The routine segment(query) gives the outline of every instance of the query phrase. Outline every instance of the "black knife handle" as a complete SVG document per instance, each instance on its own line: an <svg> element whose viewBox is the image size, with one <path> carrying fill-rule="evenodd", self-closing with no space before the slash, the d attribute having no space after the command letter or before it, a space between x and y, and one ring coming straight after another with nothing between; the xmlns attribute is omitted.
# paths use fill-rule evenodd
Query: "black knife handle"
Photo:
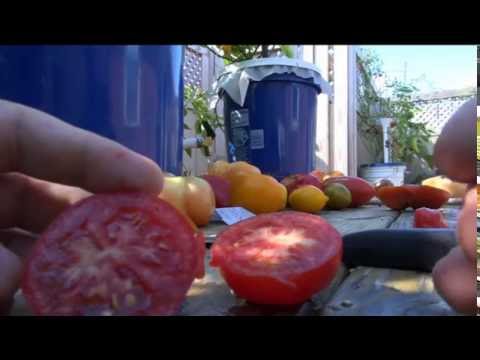
<svg viewBox="0 0 480 360"><path fill-rule="evenodd" d="M349 268L359 266L365 266L431 272L436 262L448 254L450 250L458 244L454 229L379 229L354 233L343 236L344 251L343 256L343 262Z"/></svg>

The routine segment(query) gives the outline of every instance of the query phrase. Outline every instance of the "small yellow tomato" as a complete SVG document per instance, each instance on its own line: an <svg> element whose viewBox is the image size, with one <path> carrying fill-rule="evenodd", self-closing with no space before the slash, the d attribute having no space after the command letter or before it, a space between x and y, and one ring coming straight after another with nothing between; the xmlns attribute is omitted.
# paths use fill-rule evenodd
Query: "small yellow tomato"
<svg viewBox="0 0 480 360"><path fill-rule="evenodd" d="M305 185L293 191L290 195L288 199L290 205L292 209L304 212L315 213L320 211L324 208L327 203L329 199L321 190L316 187L312 185Z"/></svg>

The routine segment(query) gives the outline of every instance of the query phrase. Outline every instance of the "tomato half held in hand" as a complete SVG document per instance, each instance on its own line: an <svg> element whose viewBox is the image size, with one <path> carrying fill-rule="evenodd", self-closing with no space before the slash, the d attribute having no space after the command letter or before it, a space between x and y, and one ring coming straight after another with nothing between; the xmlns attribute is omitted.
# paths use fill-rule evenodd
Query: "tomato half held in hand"
<svg viewBox="0 0 480 360"><path fill-rule="evenodd" d="M27 262L22 285L23 292L33 311L39 315L172 315L178 311L195 277L204 276L204 239L200 233L196 233L186 217L167 202L150 195L135 193L117 193L91 196L66 210L47 228L38 241Z"/></svg>
<svg viewBox="0 0 480 360"><path fill-rule="evenodd" d="M257 304L285 305L300 304L308 300L312 295L328 286L333 279L341 263L343 243L340 235L335 228L319 216L291 211L260 215L240 222L228 228L218 235L212 249L211 265L219 268L224 278L233 291L240 297Z"/></svg>
<svg viewBox="0 0 480 360"><path fill-rule="evenodd" d="M415 210L414 217L414 228L448 228L448 225L443 216L440 210L425 208L420 208Z"/></svg>

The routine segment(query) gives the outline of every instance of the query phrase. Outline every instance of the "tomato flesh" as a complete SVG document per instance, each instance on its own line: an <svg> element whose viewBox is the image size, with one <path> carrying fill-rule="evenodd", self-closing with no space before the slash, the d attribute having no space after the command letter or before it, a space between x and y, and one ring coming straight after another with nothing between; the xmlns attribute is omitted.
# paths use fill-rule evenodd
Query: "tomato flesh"
<svg viewBox="0 0 480 360"><path fill-rule="evenodd" d="M319 216L291 211L281 213L265 214L248 219L231 226L218 235L212 249L211 265L220 268L221 273L232 290L240 297L257 304L287 305L299 304L306 301L314 294L329 285L340 266L342 254L342 242L340 234L327 222Z"/></svg>
<svg viewBox="0 0 480 360"><path fill-rule="evenodd" d="M448 225L444 218L442 214L439 210L426 208L420 208L415 210L414 217L414 228L448 228Z"/></svg>
<svg viewBox="0 0 480 360"><path fill-rule="evenodd" d="M204 251L203 236L195 232L183 215L165 201L145 194L129 193L93 195L68 209L57 218L41 236L28 260L22 283L23 291L34 312L40 315L171 315L178 311L195 277L203 275L203 257Z"/></svg>

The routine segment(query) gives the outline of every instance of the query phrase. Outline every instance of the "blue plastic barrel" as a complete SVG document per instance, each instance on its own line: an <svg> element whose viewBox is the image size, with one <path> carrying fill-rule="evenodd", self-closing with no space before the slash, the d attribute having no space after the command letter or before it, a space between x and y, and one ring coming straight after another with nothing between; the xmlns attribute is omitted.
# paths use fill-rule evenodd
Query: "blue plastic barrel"
<svg viewBox="0 0 480 360"><path fill-rule="evenodd" d="M245 103L241 106L231 99L227 92L223 91L227 152L229 161L246 161L260 168L263 173L269 174L276 178L281 179L288 175L299 173L309 173L314 167L317 96L320 92L320 87L314 83L313 79L305 79L290 73L269 75L260 81L251 81L248 88Z"/></svg>
<svg viewBox="0 0 480 360"><path fill-rule="evenodd" d="M154 160L165 170L178 175L182 173L183 105L183 71L184 51L183 46L170 45L166 46L102 46L98 45L64 46L0 46L0 98L6 99L34 107L56 116L69 123L114 140Z"/></svg>

